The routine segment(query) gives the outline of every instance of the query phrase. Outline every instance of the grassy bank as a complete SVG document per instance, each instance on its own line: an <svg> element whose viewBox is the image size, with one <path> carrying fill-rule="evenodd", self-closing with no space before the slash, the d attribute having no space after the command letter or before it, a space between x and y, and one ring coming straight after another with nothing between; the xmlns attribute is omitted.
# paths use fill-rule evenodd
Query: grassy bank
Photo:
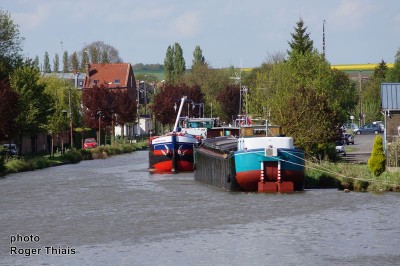
<svg viewBox="0 0 400 266"><path fill-rule="evenodd" d="M63 154L57 154L52 157L48 155L29 157L22 157L15 156L4 158L4 166L2 170L2 174L13 173L28 171L69 163L77 163L83 160L99 159L103 159L114 155L126 153L130 153L135 151L144 149L148 147L148 140L144 140L140 142L129 144L119 144L100 146L93 149L74 149L68 150Z"/></svg>
<svg viewBox="0 0 400 266"><path fill-rule="evenodd" d="M325 187L337 187L340 189L347 189L357 191L393 191L400 192L400 176L399 172L392 172L386 171L378 177L373 175L366 164L333 163L324 162L319 165L306 165L306 188Z"/></svg>

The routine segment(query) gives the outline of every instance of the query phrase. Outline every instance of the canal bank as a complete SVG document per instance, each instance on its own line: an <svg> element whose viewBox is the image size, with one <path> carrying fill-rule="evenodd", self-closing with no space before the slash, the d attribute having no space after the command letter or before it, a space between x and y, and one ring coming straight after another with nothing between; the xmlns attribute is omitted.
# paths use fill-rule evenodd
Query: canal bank
<svg viewBox="0 0 400 266"><path fill-rule="evenodd" d="M129 154L111 157L106 160L83 161L79 164L67 165L30 172L11 174L4 179L0 179L0 220L2 227L0 234L0 265L186 265L247 265L395 265L400 259L398 249L400 230L397 224L400 218L400 213L396 211L400 203L400 195L396 193L344 193L336 189L320 190L307 190L290 194L260 194L222 191L195 181L192 173L167 174L153 175L149 173L147 151L139 151ZM26 248L40 248L51 247L74 250L76 254L47 255L43 254L27 256L10 254L11 247ZM39 236L39 242L10 242L12 236L17 234Z"/></svg>

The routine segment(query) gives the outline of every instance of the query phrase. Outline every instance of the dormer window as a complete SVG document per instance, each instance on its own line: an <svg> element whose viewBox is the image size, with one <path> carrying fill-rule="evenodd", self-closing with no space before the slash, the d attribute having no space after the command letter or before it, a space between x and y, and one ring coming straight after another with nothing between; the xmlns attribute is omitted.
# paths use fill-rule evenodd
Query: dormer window
<svg viewBox="0 0 400 266"><path fill-rule="evenodd" d="M114 84L120 84L120 79L115 79L114 82Z"/></svg>
<svg viewBox="0 0 400 266"><path fill-rule="evenodd" d="M98 84L99 80L93 80L93 82L96 86Z"/></svg>

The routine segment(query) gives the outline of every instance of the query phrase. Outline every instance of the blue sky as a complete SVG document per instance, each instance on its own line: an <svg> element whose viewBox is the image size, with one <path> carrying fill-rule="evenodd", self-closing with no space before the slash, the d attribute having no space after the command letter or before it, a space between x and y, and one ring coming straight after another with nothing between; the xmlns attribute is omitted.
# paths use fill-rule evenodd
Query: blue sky
<svg viewBox="0 0 400 266"><path fill-rule="evenodd" d="M331 64L350 64L379 63L382 59L389 63L393 62L395 54L400 47L400 0L332 0L328 1L314 0L281 0L277 1L261 0L204 0L200 1L180 0L117 0L0 0L0 8L10 12L15 23L19 25L21 36L25 38L23 47L25 56L33 58L37 55L42 63L45 51L49 53L51 60L57 52L61 59L64 49L70 54L95 41L102 41L116 48L124 62L134 63L163 63L168 46L177 42L182 46L187 68L191 66L195 45L200 46L207 61L215 68L234 66L239 67L256 67L262 64L270 54L287 51L289 40L299 18L303 19L315 47L322 53L323 22L325 19L326 47L326 57Z"/></svg>

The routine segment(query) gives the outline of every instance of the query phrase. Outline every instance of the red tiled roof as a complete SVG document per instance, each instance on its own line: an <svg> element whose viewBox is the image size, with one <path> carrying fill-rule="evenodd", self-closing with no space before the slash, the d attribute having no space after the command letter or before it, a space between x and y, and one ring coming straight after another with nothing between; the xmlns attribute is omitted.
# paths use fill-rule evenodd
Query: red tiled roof
<svg viewBox="0 0 400 266"><path fill-rule="evenodd" d="M110 88L114 88L118 87L123 88L133 87L134 77L131 81L130 74L131 72L133 77L133 72L130 63L116 63L114 64L89 64L86 70L86 77L84 87L87 88L92 88L97 83L98 87L103 84Z"/></svg>

